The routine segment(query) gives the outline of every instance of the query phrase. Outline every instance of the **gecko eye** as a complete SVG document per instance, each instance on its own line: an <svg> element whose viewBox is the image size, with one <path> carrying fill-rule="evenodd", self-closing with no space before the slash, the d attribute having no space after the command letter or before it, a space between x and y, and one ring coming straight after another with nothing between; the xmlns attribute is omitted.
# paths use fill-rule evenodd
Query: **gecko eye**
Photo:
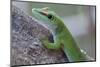
<svg viewBox="0 0 100 67"><path fill-rule="evenodd" d="M47 17L52 20L53 20L53 16L49 14Z"/></svg>

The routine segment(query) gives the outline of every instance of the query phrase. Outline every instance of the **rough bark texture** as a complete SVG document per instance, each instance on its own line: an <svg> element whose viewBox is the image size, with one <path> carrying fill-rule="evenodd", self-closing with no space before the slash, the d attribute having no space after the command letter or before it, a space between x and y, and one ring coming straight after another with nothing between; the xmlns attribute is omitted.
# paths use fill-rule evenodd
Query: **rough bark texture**
<svg viewBox="0 0 100 67"><path fill-rule="evenodd" d="M39 24L39 22L34 19L35 18L27 15L22 11L18 8L12 5L11 14L11 66L18 65L29 65L33 64L31 65L38 64L43 64L58 63L67 62L67 59L64 54L63 51L59 50L50 50L43 46L42 42L41 41L42 38L47 37L52 41L53 41L52 39L52 35L46 28Z"/></svg>

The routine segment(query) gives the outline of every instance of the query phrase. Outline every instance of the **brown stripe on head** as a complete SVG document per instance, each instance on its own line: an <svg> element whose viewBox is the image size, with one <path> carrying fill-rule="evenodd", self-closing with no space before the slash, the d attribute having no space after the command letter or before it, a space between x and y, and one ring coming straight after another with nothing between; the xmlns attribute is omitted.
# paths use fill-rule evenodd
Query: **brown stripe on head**
<svg viewBox="0 0 100 67"><path fill-rule="evenodd" d="M43 8L42 9L44 14L47 15L48 15L48 11L49 7L45 7Z"/></svg>

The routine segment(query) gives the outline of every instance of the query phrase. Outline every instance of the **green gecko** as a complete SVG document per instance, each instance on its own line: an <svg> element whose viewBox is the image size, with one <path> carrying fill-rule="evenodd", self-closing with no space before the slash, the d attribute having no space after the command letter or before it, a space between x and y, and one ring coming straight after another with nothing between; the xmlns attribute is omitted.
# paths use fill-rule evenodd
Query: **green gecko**
<svg viewBox="0 0 100 67"><path fill-rule="evenodd" d="M62 49L67 57L68 57L69 62L84 61L88 61L92 59L85 54L87 53L82 52L80 48L78 46L72 35L68 29L65 25L61 18L53 11L51 10L47 7L44 8L34 8L33 7L32 12L36 19L43 21L42 24L46 24L44 25L52 32L54 39L54 43L49 42L49 40L47 39L43 40L43 43L46 48L51 49Z"/></svg>

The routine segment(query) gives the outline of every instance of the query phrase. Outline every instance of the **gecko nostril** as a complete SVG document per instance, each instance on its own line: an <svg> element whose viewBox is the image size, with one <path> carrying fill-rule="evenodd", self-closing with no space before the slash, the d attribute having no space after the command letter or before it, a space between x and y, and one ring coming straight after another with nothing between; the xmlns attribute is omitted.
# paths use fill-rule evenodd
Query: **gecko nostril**
<svg viewBox="0 0 100 67"><path fill-rule="evenodd" d="M35 11L37 9L33 8L32 11Z"/></svg>
<svg viewBox="0 0 100 67"><path fill-rule="evenodd" d="M33 7L32 12L34 11L38 12L38 11L35 7L34 9Z"/></svg>

